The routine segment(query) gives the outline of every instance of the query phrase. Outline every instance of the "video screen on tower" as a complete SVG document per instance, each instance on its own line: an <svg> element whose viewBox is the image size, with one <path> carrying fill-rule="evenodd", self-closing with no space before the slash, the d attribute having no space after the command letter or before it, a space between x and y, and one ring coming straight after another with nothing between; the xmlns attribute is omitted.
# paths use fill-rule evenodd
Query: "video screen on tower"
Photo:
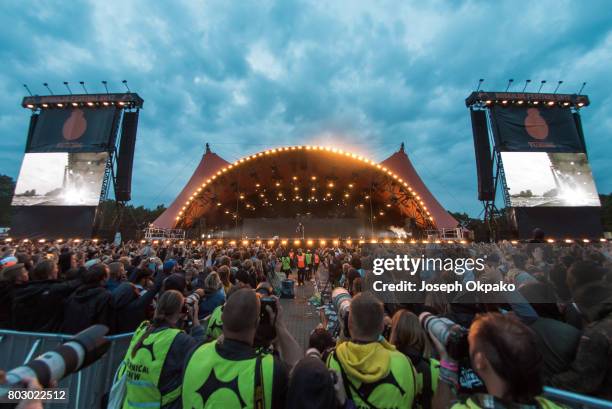
<svg viewBox="0 0 612 409"><path fill-rule="evenodd" d="M58 108L42 110L36 122L34 129L26 147L26 152L95 152L108 151L110 147L114 145L113 134L113 127L117 119L118 110L113 107L106 108Z"/></svg>
<svg viewBox="0 0 612 409"><path fill-rule="evenodd" d="M537 107L518 107L514 106L504 107L496 106L491 109L494 126L494 133L496 140L497 148L501 151L546 152L585 152L584 141L580 138L574 118L569 108L541 106Z"/></svg>
<svg viewBox="0 0 612 409"><path fill-rule="evenodd" d="M584 153L516 152L502 152L501 156L507 185L509 191L511 206L516 207L595 207L600 206L599 198L587 157Z"/></svg>
<svg viewBox="0 0 612 409"><path fill-rule="evenodd" d="M18 178L12 202L12 206L98 206L108 156L108 152L92 153L77 152L79 153L54 152L52 153L27 153L24 158Z"/></svg>

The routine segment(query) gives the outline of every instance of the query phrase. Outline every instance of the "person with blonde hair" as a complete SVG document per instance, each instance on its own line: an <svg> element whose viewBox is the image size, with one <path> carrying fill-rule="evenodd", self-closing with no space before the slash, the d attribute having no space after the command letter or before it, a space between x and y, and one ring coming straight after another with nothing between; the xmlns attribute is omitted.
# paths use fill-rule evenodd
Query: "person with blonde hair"
<svg viewBox="0 0 612 409"><path fill-rule="evenodd" d="M124 409L148 407L156 407L167 409L181 407L182 376L185 353L204 340L204 331L199 323L197 303L194 305L193 324L190 335L178 328L185 317L185 297L177 290L167 290L161 296L158 301L153 319L142 323L134 333L123 362L123 368L119 376L126 375L126 395L123 405Z"/></svg>

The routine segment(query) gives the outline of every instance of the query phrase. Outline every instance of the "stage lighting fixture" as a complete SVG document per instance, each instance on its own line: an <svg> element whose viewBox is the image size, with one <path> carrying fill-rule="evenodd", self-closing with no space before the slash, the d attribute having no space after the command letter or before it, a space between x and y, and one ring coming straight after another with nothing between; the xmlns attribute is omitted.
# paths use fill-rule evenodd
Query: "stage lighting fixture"
<svg viewBox="0 0 612 409"><path fill-rule="evenodd" d="M491 105L492 104L492 100L486 100L485 103L487 105Z"/></svg>
<svg viewBox="0 0 612 409"><path fill-rule="evenodd" d="M517 104L521 105L525 102L523 100L519 100L518 99Z"/></svg>
<svg viewBox="0 0 612 409"><path fill-rule="evenodd" d="M223 203L219 202L218 201L217 206L221 206L222 204Z"/></svg>
<svg viewBox="0 0 612 409"><path fill-rule="evenodd" d="M146 243L146 240L141 240L140 243L142 244Z"/></svg>
<svg viewBox="0 0 612 409"><path fill-rule="evenodd" d="M326 240L320 240L320 245L322 246L326 246Z"/></svg>
<svg viewBox="0 0 612 409"><path fill-rule="evenodd" d="M281 245L285 246L286 244L287 246L287 240L282 240L281 243Z"/></svg>
<svg viewBox="0 0 612 409"><path fill-rule="evenodd" d="M212 243L212 241L211 240L207 240L206 243L206 245L211 245Z"/></svg>
<svg viewBox="0 0 612 409"><path fill-rule="evenodd" d="M299 246L301 242L300 240L294 240L294 245Z"/></svg>
<svg viewBox="0 0 612 409"><path fill-rule="evenodd" d="M349 188L353 188L354 185L352 183L348 185Z"/></svg>
<svg viewBox="0 0 612 409"><path fill-rule="evenodd" d="M94 103L90 101L91 102L87 102L87 105L90 106L94 106Z"/></svg>
<svg viewBox="0 0 612 409"><path fill-rule="evenodd" d="M347 192L344 196L344 197L348 198L350 196Z"/></svg>
<svg viewBox="0 0 612 409"><path fill-rule="evenodd" d="M332 242L334 246L338 246L339 245L339 241L337 240L333 240L333 242Z"/></svg>
<svg viewBox="0 0 612 409"><path fill-rule="evenodd" d="M387 204L386 207L390 208L391 206L391 204Z"/></svg>
<svg viewBox="0 0 612 409"><path fill-rule="evenodd" d="M579 102L577 105L580 107L584 106L584 102Z"/></svg>
<svg viewBox="0 0 612 409"><path fill-rule="evenodd" d="M64 106L64 104L63 103L59 103L58 102L57 107L61 107L60 108Z"/></svg>
<svg viewBox="0 0 612 409"><path fill-rule="evenodd" d="M124 106L126 104L122 101L121 100L118 104L121 106Z"/></svg>
<svg viewBox="0 0 612 409"><path fill-rule="evenodd" d="M104 106L108 106L109 104L109 102L105 101L103 103Z"/></svg>
<svg viewBox="0 0 612 409"><path fill-rule="evenodd" d="M550 101L546 104L549 106L552 106L556 103L554 101Z"/></svg>
<svg viewBox="0 0 612 409"><path fill-rule="evenodd" d="M307 240L307 244L310 248L313 244L313 240Z"/></svg>
<svg viewBox="0 0 612 409"><path fill-rule="evenodd" d="M591 241L588 239L583 239L582 241L585 243L589 243Z"/></svg>
<svg viewBox="0 0 612 409"><path fill-rule="evenodd" d="M78 105L78 103L77 102L73 102L72 105L73 107L77 107Z"/></svg>
<svg viewBox="0 0 612 409"><path fill-rule="evenodd" d="M564 239L565 243L573 243L573 240L571 239L565 239L565 241Z"/></svg>
<svg viewBox="0 0 612 409"><path fill-rule="evenodd" d="M317 177L316 176L312 176L311 179L312 181L313 179L313 181L317 179Z"/></svg>
<svg viewBox="0 0 612 409"><path fill-rule="evenodd" d="M48 104L44 103L41 105L45 108L49 107L48 106Z"/></svg>
<svg viewBox="0 0 612 409"><path fill-rule="evenodd" d="M297 187L294 187L294 190L297 191L299 190L299 187L295 186Z"/></svg>
<svg viewBox="0 0 612 409"><path fill-rule="evenodd" d="M244 195L240 195L239 197L240 199L244 199L245 196Z"/></svg>
<svg viewBox="0 0 612 409"><path fill-rule="evenodd" d="M39 239L38 242L40 243L44 243L47 241L44 239Z"/></svg>
<svg viewBox="0 0 612 409"><path fill-rule="evenodd" d="M605 238L600 238L600 242L607 242L607 239Z"/></svg>
<svg viewBox="0 0 612 409"><path fill-rule="evenodd" d="M294 181L298 179L297 176L293 176L292 178Z"/></svg>
<svg viewBox="0 0 612 409"><path fill-rule="evenodd" d="M34 105L32 104L27 104L27 108L33 109L34 107Z"/></svg>
<svg viewBox="0 0 612 409"><path fill-rule="evenodd" d="M331 181L328 185L329 188L333 188L334 187L334 183L332 182Z"/></svg>
<svg viewBox="0 0 612 409"><path fill-rule="evenodd" d="M570 105L570 103L569 102L565 102L564 101L563 106L567 106L566 107Z"/></svg>
<svg viewBox="0 0 612 409"><path fill-rule="evenodd" d="M274 240L268 240L268 245L272 246L274 244Z"/></svg>
<svg viewBox="0 0 612 409"><path fill-rule="evenodd" d="M218 240L217 243L218 245L222 245L223 243L223 241L222 240Z"/></svg>
<svg viewBox="0 0 612 409"><path fill-rule="evenodd" d="M506 104L509 102L506 100L502 100L501 103L505 105Z"/></svg>

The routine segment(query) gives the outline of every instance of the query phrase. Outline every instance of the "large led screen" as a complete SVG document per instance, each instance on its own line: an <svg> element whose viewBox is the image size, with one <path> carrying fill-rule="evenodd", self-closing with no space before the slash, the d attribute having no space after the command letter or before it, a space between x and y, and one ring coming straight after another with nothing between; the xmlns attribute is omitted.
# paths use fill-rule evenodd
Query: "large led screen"
<svg viewBox="0 0 612 409"><path fill-rule="evenodd" d="M108 153L63 153L29 153L25 155L17 182L12 203L13 206L98 206Z"/></svg>
<svg viewBox="0 0 612 409"><path fill-rule="evenodd" d="M584 153L511 152L501 152L502 160L507 186L509 190L511 206L516 207L576 207L601 206L588 160Z"/></svg>

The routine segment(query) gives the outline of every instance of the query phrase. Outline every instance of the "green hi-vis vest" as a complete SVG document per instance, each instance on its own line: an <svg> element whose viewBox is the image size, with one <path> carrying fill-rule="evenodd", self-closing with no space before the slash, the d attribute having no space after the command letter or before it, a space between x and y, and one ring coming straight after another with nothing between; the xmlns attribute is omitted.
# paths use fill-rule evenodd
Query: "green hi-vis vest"
<svg viewBox="0 0 612 409"><path fill-rule="evenodd" d="M189 360L184 374L182 394L182 404L184 408L238 408L245 409L255 408L255 387L256 357L243 360L226 360L219 355L216 350L217 341L204 344L197 348ZM261 384L263 388L263 407L268 409L272 407L273 357L269 354L261 355Z"/></svg>
<svg viewBox="0 0 612 409"><path fill-rule="evenodd" d="M426 408L431 407L431 400L437 389L440 365L438 361L432 358L423 361L423 366L412 364L415 369L417 382L417 389L418 393L415 402L415 407ZM428 371L428 375L424 374L422 371ZM423 402L426 398L430 402Z"/></svg>
<svg viewBox="0 0 612 409"><path fill-rule="evenodd" d="M306 261L306 265L311 265L312 263L312 254L310 253L306 253L305 256Z"/></svg>
<svg viewBox="0 0 612 409"><path fill-rule="evenodd" d="M451 409L481 409L484 407L499 407L495 404L495 400L493 397L491 400L491 405L482 406L477 402L478 398L473 397L469 397L465 403L456 403L451 406ZM566 406L558 404L542 397L536 397L537 405L538 409L565 409Z"/></svg>
<svg viewBox="0 0 612 409"><path fill-rule="evenodd" d="M400 351L389 351L390 357L390 369L387 375L378 381L371 383L363 383L352 377L342 369L335 352L329 354L327 361L327 366L340 372L343 370L347 380L352 385L344 385L347 394L347 398L352 400L357 408L370 408L374 406L381 409L386 408L412 408L415 396L418 392L416 378L412 364Z"/></svg>
<svg viewBox="0 0 612 409"><path fill-rule="evenodd" d="M133 358L132 350L145 332L149 324L146 320L135 331L124 359L125 364L123 372L126 376L126 395L123 405L123 409L158 408L180 398L181 386L162 396L159 387L159 380L167 354L175 338L181 331L177 329L169 328L148 335Z"/></svg>
<svg viewBox="0 0 612 409"><path fill-rule="evenodd" d="M223 305L219 305L221 306L216 307L211 314L210 318L207 325L206 334L206 338L210 340L218 338L222 333L223 328L222 315L223 309Z"/></svg>
<svg viewBox="0 0 612 409"><path fill-rule="evenodd" d="M288 257L282 257L281 259L282 265L282 269L283 271L290 270L291 268L291 259Z"/></svg>

